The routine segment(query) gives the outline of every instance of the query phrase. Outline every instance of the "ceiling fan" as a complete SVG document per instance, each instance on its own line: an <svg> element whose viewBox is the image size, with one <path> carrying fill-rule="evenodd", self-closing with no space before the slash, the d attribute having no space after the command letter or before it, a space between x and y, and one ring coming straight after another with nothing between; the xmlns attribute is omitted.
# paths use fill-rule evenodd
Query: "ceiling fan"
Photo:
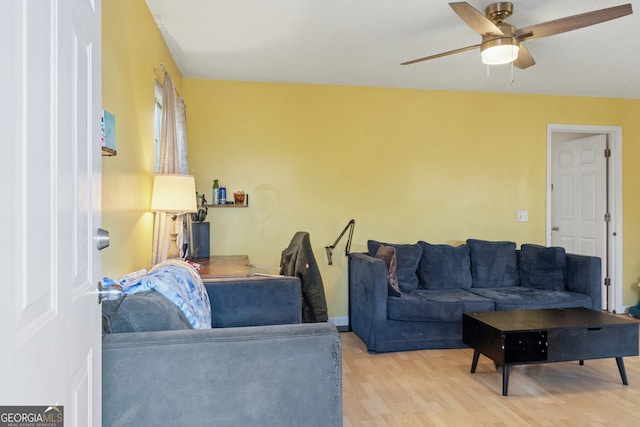
<svg viewBox="0 0 640 427"><path fill-rule="evenodd" d="M480 48L483 63L493 65L510 63L521 69L525 69L535 64L533 57L521 42L570 31L604 22L632 14L632 4L626 4L562 18L518 29L503 21L513 14L513 4L509 2L497 2L486 7L484 15L467 2L454 2L449 4L456 14L472 29L482 36L482 43L404 62L400 65L408 65L445 56Z"/></svg>

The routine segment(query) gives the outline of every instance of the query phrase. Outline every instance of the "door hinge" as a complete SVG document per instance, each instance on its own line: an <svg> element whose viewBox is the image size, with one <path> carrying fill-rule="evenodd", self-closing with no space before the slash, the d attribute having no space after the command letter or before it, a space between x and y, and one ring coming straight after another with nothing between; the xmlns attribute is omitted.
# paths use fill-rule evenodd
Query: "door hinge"
<svg viewBox="0 0 640 427"><path fill-rule="evenodd" d="M611 286L611 279L608 277L604 279L604 285L608 287Z"/></svg>
<svg viewBox="0 0 640 427"><path fill-rule="evenodd" d="M604 221L606 222L610 222L611 220L611 214L609 213L605 213L604 216Z"/></svg>
<svg viewBox="0 0 640 427"><path fill-rule="evenodd" d="M605 148L604 152L604 156L607 158L611 157L611 149L609 148Z"/></svg>

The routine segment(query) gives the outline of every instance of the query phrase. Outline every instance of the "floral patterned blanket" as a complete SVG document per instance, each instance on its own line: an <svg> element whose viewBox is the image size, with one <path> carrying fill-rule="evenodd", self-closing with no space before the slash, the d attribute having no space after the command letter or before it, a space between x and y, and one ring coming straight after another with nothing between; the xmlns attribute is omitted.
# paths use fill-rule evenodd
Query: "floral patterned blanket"
<svg viewBox="0 0 640 427"><path fill-rule="evenodd" d="M120 282L124 294L133 294L150 290L154 290L163 295L177 306L195 329L202 329L211 328L211 307L208 294L197 270L187 262L177 259L172 259L156 264L149 272L143 270L124 276Z"/></svg>

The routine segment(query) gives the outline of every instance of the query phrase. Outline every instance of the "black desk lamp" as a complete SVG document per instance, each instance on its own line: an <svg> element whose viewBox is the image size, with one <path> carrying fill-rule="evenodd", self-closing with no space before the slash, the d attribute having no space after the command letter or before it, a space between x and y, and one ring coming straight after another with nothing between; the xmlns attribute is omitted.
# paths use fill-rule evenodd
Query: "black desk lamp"
<svg viewBox="0 0 640 427"><path fill-rule="evenodd" d="M348 256L349 254L352 238L353 233L355 225L355 220L351 219L333 244L325 247L328 259L328 264L332 266L332 251L338 243L348 229L349 229L349 234L347 242L345 249L345 256Z"/></svg>

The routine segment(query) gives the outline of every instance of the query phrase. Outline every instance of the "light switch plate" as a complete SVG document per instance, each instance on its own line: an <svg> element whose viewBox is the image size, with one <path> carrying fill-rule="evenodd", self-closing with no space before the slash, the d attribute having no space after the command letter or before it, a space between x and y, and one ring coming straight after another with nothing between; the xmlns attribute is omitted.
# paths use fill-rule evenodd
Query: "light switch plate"
<svg viewBox="0 0 640 427"><path fill-rule="evenodd" d="M517 213L517 221L520 222L528 222L528 211L524 210L519 210Z"/></svg>

